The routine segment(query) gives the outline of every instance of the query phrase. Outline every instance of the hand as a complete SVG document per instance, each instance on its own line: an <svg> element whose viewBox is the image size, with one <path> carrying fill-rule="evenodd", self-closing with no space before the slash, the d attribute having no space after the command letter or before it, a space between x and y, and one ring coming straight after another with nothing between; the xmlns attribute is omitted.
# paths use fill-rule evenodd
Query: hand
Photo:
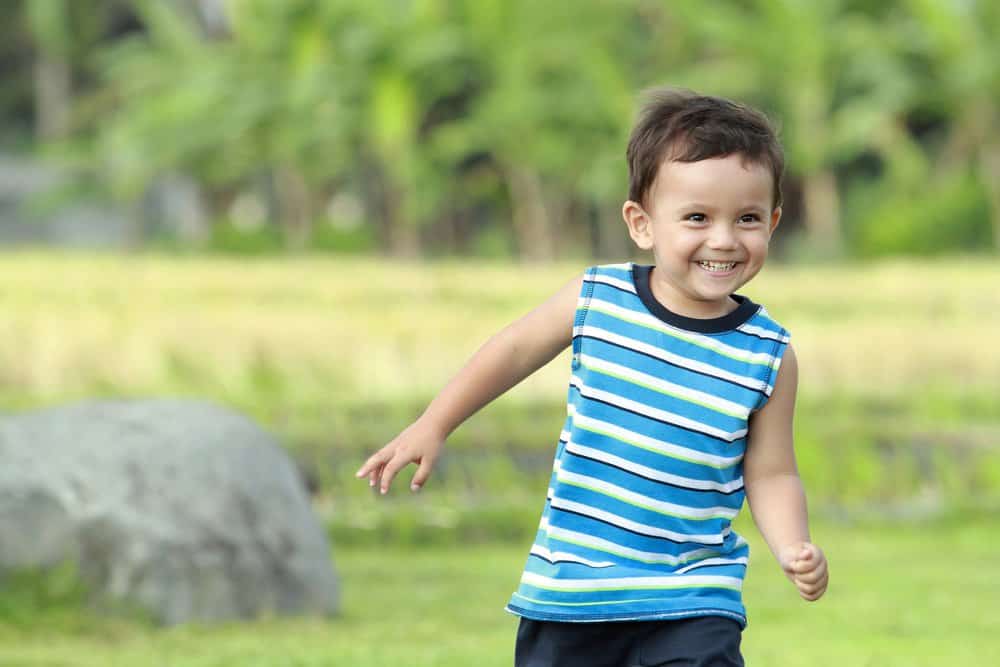
<svg viewBox="0 0 1000 667"><path fill-rule="evenodd" d="M371 456L356 473L356 477L361 478L368 476L370 487L380 483L380 490L383 495L387 492L396 474L409 463L417 463L419 467L411 482L411 491L418 491L428 478L443 446L444 437L422 420L417 420L381 449Z"/></svg>
<svg viewBox="0 0 1000 667"><path fill-rule="evenodd" d="M779 555L779 561L783 570L790 580L796 585L801 597L809 601L815 601L823 595L827 587L828 581L828 568L827 561L823 552L818 546L807 542L797 542L783 548Z"/></svg>

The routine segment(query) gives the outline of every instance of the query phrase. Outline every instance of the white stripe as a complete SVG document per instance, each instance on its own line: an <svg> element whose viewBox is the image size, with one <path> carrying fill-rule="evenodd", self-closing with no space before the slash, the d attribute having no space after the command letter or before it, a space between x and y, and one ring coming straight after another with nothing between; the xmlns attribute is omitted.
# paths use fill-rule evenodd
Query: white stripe
<svg viewBox="0 0 1000 667"><path fill-rule="evenodd" d="M562 483L577 486L582 486L606 495L614 497L640 508L683 519L701 521L719 519L730 520L736 516L740 510L718 506L703 508L690 507L658 500L593 477L567 471L563 468L556 477Z"/></svg>
<svg viewBox="0 0 1000 667"><path fill-rule="evenodd" d="M716 544L722 544L731 529L728 525L721 533L705 534L685 534L633 521L624 517L581 503L567 500L557 496L552 498L551 506L556 508L575 512L586 516L604 521L616 526L644 534L648 536L660 537L679 542L692 542L711 545Z"/></svg>
<svg viewBox="0 0 1000 667"><path fill-rule="evenodd" d="M634 474L661 482L694 490L716 491L726 493L736 491L744 487L742 477L729 482L721 483L705 479L690 478L661 471L609 453L573 442L568 442L565 449L573 454L597 460L626 470Z"/></svg>
<svg viewBox="0 0 1000 667"><path fill-rule="evenodd" d="M605 433L628 444L654 450L672 458L678 458L717 468L726 468L738 464L744 456L740 455L729 457L713 455L671 443L629 430L623 427L576 413L574 405L574 425L587 430Z"/></svg>
<svg viewBox="0 0 1000 667"><path fill-rule="evenodd" d="M611 561L592 561L570 553L564 552L553 552L543 546L535 544L531 548L530 553L538 555L551 562L573 562L583 564L595 568L602 568L611 567L616 564Z"/></svg>
<svg viewBox="0 0 1000 667"><path fill-rule="evenodd" d="M628 281L606 275L597 274L589 282L602 283L614 286L634 294L636 293L635 287L631 280Z"/></svg>
<svg viewBox="0 0 1000 667"><path fill-rule="evenodd" d="M766 385L763 381L747 376L736 374L721 368L683 356L671 353L665 349L591 325L584 325L575 329L574 335L584 335L595 338L640 352L684 368L703 373L717 378L730 381L757 390L764 390Z"/></svg>
<svg viewBox="0 0 1000 667"><path fill-rule="evenodd" d="M596 399L633 412L658 420L680 426L730 442L740 439L748 433L748 429L744 428L729 432L670 412L649 406L613 393L587 386L578 376L572 375L570 384L576 387L585 398Z"/></svg>
<svg viewBox="0 0 1000 667"><path fill-rule="evenodd" d="M583 579L556 579L525 571L520 581L533 586L568 591L599 588L620 589L653 587L660 588L667 588L701 586L710 586L734 588L738 590L742 589L742 579L735 577L704 575L633 577Z"/></svg>
<svg viewBox="0 0 1000 667"><path fill-rule="evenodd" d="M558 527L548 525L546 520L543 530L550 538L596 550L615 554L650 564L662 564L674 566L699 558L719 556L718 549L700 548L684 552L676 556L659 552L649 552L636 549L601 538ZM746 541L739 537L734 548L740 548Z"/></svg>
<svg viewBox="0 0 1000 667"><path fill-rule="evenodd" d="M702 560L680 569L676 570L677 575L683 573L705 566L714 565L734 565L741 564L745 565L749 562L747 557L739 557L737 558L713 558Z"/></svg>
<svg viewBox="0 0 1000 667"><path fill-rule="evenodd" d="M735 418L746 419L749 415L750 411L748 407L711 394L673 383L633 369L589 355L581 354L579 358L582 364L591 369L610 374L621 376L632 382L639 383L690 402L713 409Z"/></svg>
<svg viewBox="0 0 1000 667"><path fill-rule="evenodd" d="M737 327L737 329L746 333L781 342L786 343L790 340L790 336L754 325L745 323Z"/></svg>
<svg viewBox="0 0 1000 667"><path fill-rule="evenodd" d="M750 363L771 367L775 358L767 352L751 353L724 343L714 338L671 326L649 313L640 312L601 299L590 298L590 308L603 311L617 318L651 328L731 358Z"/></svg>

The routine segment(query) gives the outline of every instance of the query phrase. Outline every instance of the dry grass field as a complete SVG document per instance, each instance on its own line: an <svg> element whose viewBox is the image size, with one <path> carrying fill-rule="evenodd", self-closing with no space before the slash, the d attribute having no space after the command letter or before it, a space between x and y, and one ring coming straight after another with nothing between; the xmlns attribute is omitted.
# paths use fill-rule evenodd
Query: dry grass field
<svg viewBox="0 0 1000 667"><path fill-rule="evenodd" d="M320 257L301 259L204 259L134 256L7 253L0 262L2 371L10 401L32 403L85 392L97 386L134 394L183 387L240 396L264 369L290 392L321 395L329 402L433 393L487 336L537 303L584 267L566 264L539 267L461 262L426 264ZM1000 265L995 260L978 259L965 261L901 261L859 266L770 266L744 290L790 329L801 361L803 392L816 398L839 391L878 398L926 390L988 390L1000 387ZM516 390L523 397L562 391L563 368L557 362Z"/></svg>
<svg viewBox="0 0 1000 667"><path fill-rule="evenodd" d="M469 261L422 263L322 256L258 259L30 253L5 254L1 263L0 410L12 411L86 397L183 395L210 399L247 411L293 446L308 442L314 450L340 452L336 483L364 452L393 436L491 334L538 303L584 267L580 265L527 266ZM1000 429L1000 265L994 259L902 260L864 265L770 265L744 290L790 330L800 361L799 453L805 476L820 497L852 496L863 502L894 494L962 493L968 488L990 491L1000 477L996 454ZM453 438L453 449L495 454L497 440L506 448L547 450L563 409L567 359L565 354L469 421ZM500 473L490 464L493 491L507 487L512 475ZM926 469L945 471L927 480Z"/></svg>

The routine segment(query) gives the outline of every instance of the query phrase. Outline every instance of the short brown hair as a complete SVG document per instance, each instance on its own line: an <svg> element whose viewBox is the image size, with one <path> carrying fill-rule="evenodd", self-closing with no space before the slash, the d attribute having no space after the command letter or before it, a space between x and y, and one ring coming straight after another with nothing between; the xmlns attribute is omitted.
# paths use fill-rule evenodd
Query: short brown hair
<svg viewBox="0 0 1000 667"><path fill-rule="evenodd" d="M656 88L645 92L646 102L631 133L627 150L629 173L629 199L645 206L644 200L655 181L659 167L665 161L692 162L741 153L748 161L768 167L772 171L774 185L773 208L782 205L781 182L784 166L784 156L774 128L766 116L753 108L723 98L700 95L689 90L673 88Z"/></svg>

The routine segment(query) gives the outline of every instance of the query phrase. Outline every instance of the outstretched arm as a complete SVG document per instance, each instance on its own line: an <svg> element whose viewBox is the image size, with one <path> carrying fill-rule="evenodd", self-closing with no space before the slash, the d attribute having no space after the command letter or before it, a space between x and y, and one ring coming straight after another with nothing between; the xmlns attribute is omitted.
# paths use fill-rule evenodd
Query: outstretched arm
<svg viewBox="0 0 1000 667"><path fill-rule="evenodd" d="M772 394L765 406L751 417L747 451L744 461L744 481L748 503L756 525L787 576L796 586L804 599L812 601L822 596L827 587L828 571L825 556L820 548L810 542L806 498L796 465L793 444L792 426L798 376L797 360L792 346L787 346Z"/></svg>
<svg viewBox="0 0 1000 667"><path fill-rule="evenodd" d="M356 473L357 477L368 477L371 487L379 483L382 494L387 492L396 474L411 462L420 465L411 483L411 490L417 491L428 478L448 435L470 416L544 365L570 344L577 300L582 284L582 275L570 281L543 303L490 338L470 359L433 400L422 415L388 444L370 457Z"/></svg>

